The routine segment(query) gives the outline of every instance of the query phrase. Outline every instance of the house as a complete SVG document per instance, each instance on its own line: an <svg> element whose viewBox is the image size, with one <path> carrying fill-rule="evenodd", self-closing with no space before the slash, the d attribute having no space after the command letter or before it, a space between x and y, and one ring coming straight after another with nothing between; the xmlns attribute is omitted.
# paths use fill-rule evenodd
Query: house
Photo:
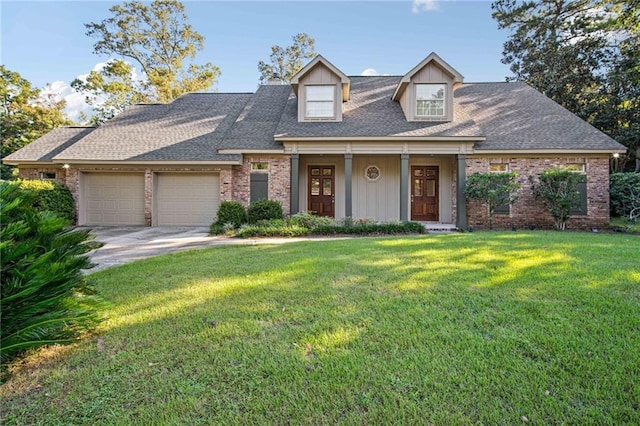
<svg viewBox="0 0 640 426"><path fill-rule="evenodd" d="M568 224L572 228L608 226L609 216L608 178L610 157L626 148L524 83L464 83L462 74L433 52L403 76L347 76L324 57L318 55L294 76L290 85L272 81L252 93L223 93L187 94L166 105L136 105L98 128L59 128L3 159L8 164L18 165L22 179L54 179L69 186L76 200L78 225L209 225L214 219L219 202L233 199L246 205L265 197L280 201L286 214L309 210L323 216L369 218L382 221L410 220L479 227L486 222L486 208L467 202L464 195L465 178L474 172L517 172L523 187L518 202L497 214L494 223L500 227L551 227L552 219L533 197L528 177L559 165L584 175L583 204Z"/></svg>

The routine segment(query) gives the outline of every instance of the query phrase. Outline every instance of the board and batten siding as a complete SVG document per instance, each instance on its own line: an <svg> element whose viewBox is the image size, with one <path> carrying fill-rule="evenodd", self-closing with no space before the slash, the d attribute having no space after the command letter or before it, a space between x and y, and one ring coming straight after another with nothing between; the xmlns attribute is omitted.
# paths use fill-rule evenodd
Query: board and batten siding
<svg viewBox="0 0 640 426"><path fill-rule="evenodd" d="M379 221L399 221L400 183L400 156L354 156L352 181L353 189L353 215L357 218L369 218ZM380 178L375 181L368 180L365 175L365 169L370 166L377 166L380 170Z"/></svg>
<svg viewBox="0 0 640 426"><path fill-rule="evenodd" d="M372 156L354 155L352 167L352 210L354 218L368 218L380 221L399 221L400 207L400 155L380 155ZM320 166L328 165L335 167L335 218L340 219L345 218L345 190L344 155L317 156L313 155L302 155L300 159L299 174L299 211L308 211L308 169L309 165ZM417 155L410 157L409 165L432 166L439 166L439 214L440 222L449 223L453 222L452 208L454 163L455 157L450 155L444 156ZM365 178L365 169L372 165L379 166L382 175L379 180L372 182ZM408 188L411 189L411 177L409 176ZM407 207L410 212L410 194Z"/></svg>

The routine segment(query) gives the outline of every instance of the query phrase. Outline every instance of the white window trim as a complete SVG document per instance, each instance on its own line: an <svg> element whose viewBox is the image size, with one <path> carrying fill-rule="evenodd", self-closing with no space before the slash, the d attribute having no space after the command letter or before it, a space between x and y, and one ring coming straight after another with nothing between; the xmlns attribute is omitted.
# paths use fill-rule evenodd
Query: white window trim
<svg viewBox="0 0 640 426"><path fill-rule="evenodd" d="M305 119L312 120L334 120L336 117L336 113L335 109L336 103L336 92L335 85L305 85L305 107L304 113ZM309 115L309 103L328 103L331 102L331 111L330 115ZM309 98L309 89L314 88L321 88L319 87L330 88L331 90L332 100L322 99L318 100Z"/></svg>
<svg viewBox="0 0 640 426"><path fill-rule="evenodd" d="M269 163L267 162L252 162L251 165L251 171L254 172L268 172L269 168ZM262 167L265 166L267 167Z"/></svg>
<svg viewBox="0 0 640 426"><path fill-rule="evenodd" d="M414 83L414 90L415 100L414 104L415 112L415 117L420 119L429 118L447 118L447 83ZM443 95L442 99L434 99L422 100L425 101L442 101L442 109L443 113L441 115L427 114L419 114L418 102L420 101L418 98L418 91L420 86L442 86L443 90Z"/></svg>
<svg viewBox="0 0 640 426"><path fill-rule="evenodd" d="M55 172L39 172L39 179L43 181L56 181L57 179L57 173ZM46 174L53 174L53 176L52 178L48 177L45 177Z"/></svg>
<svg viewBox="0 0 640 426"><path fill-rule="evenodd" d="M510 168L508 163L490 163L489 166L489 172L492 173L508 173L510 172ZM505 170L491 170L491 166L493 165L503 165L506 167Z"/></svg>

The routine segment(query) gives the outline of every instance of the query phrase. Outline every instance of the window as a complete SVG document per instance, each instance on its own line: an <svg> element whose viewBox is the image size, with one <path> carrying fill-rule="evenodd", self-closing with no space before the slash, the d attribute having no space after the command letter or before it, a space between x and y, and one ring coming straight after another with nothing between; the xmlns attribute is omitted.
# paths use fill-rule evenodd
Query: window
<svg viewBox="0 0 640 426"><path fill-rule="evenodd" d="M489 163L489 172L494 173L509 173L509 163ZM506 203L495 207L494 212L496 214L501 214L510 215L510 203Z"/></svg>
<svg viewBox="0 0 640 426"><path fill-rule="evenodd" d="M331 85L316 85L314 86L306 86L306 107L305 116L311 118L333 118L335 115L334 101L335 103L335 86Z"/></svg>
<svg viewBox="0 0 640 426"><path fill-rule="evenodd" d="M423 117L441 117L445 116L445 84L416 84L416 116Z"/></svg>
<svg viewBox="0 0 640 426"><path fill-rule="evenodd" d="M573 215L587 215L587 199L586 176L586 167L584 163L571 163L566 165L566 169L582 175L582 179L577 186L577 190L580 194L580 205L571 209L570 214Z"/></svg>
<svg viewBox="0 0 640 426"><path fill-rule="evenodd" d="M250 173L250 204L254 204L256 202L261 200L268 199L268 179L269 175L265 173L258 172L256 173Z"/></svg>
<svg viewBox="0 0 640 426"><path fill-rule="evenodd" d="M369 181L374 182L379 180L381 176L381 172L379 167L375 165L369 165L365 170L365 178Z"/></svg>
<svg viewBox="0 0 640 426"><path fill-rule="evenodd" d="M264 162L266 163L252 163L251 166L251 170L256 171L261 171L268 170L268 163Z"/></svg>
<svg viewBox="0 0 640 426"><path fill-rule="evenodd" d="M51 181L56 180L56 173L54 172L40 172L39 176L40 178L40 180L44 180Z"/></svg>
<svg viewBox="0 0 640 426"><path fill-rule="evenodd" d="M492 172L501 173L505 173L509 172L509 167L508 163L491 163L489 166L489 171Z"/></svg>

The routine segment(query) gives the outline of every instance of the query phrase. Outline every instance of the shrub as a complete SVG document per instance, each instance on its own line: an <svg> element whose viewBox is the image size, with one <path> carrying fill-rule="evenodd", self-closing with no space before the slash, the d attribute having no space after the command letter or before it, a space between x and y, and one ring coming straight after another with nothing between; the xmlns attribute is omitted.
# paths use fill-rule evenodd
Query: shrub
<svg viewBox="0 0 640 426"><path fill-rule="evenodd" d="M274 237L278 236L283 237L295 237L307 235L309 231L308 229L299 225L279 219L270 221L266 221L256 224L245 225L240 228L236 234L237 237L243 238L266 237Z"/></svg>
<svg viewBox="0 0 640 426"><path fill-rule="evenodd" d="M631 173L615 173L610 175L610 200L612 213L617 216L625 216L631 219L640 215L640 173L629 172Z"/></svg>
<svg viewBox="0 0 640 426"><path fill-rule="evenodd" d="M511 173L474 173L467 178L465 190L466 196L470 199L486 203L489 211L489 229L493 229L493 218L496 208L505 205L512 205L518 198L516 194L522 186L516 181L517 177L516 172Z"/></svg>
<svg viewBox="0 0 640 426"><path fill-rule="evenodd" d="M209 231L209 235L220 235L226 233L224 225L219 224L215 222L210 225Z"/></svg>
<svg viewBox="0 0 640 426"><path fill-rule="evenodd" d="M316 227L330 225L334 224L334 220L331 218L323 216L319 216L309 212L300 212L295 214L290 217L290 221L300 226L308 229L312 232Z"/></svg>
<svg viewBox="0 0 640 426"><path fill-rule="evenodd" d="M248 223L254 224L262 220L283 219L283 213L282 206L279 201L263 199L254 203L247 209Z"/></svg>
<svg viewBox="0 0 640 426"><path fill-rule="evenodd" d="M426 232L425 227L421 224L417 222L401 222L375 223L352 221L346 221L350 223L344 224L322 225L315 228L312 233L322 235L341 234L364 235L387 234L400 234L417 233L421 234Z"/></svg>
<svg viewBox="0 0 640 426"><path fill-rule="evenodd" d="M70 342L99 322L98 311L99 303L90 285L86 282L81 270L93 267L86 254L97 245L90 241L89 230L78 231L68 227L70 222L49 211L39 211L34 208L37 191L23 191L20 183L0 183L0 212L2 219L0 226L0 249L2 284L1 289L0 312L2 325L0 339L0 358L4 364L25 350L50 344Z"/></svg>
<svg viewBox="0 0 640 426"><path fill-rule="evenodd" d="M545 171L539 174L537 183L529 176L534 196L542 201L553 218L556 229L561 230L566 230L566 223L570 217L570 211L580 205L581 196L577 188L582 179L581 175L565 169L556 168Z"/></svg>
<svg viewBox="0 0 640 426"><path fill-rule="evenodd" d="M70 190L66 186L53 181L31 180L19 180L19 185L21 190L34 193L33 200L33 207L39 211L50 211L69 221L73 221L75 212L74 205L74 200Z"/></svg>
<svg viewBox="0 0 640 426"><path fill-rule="evenodd" d="M232 224L236 228L247 222L247 213L244 207L241 203L233 201L222 201L218 209L217 218L215 224L222 226L226 224Z"/></svg>

